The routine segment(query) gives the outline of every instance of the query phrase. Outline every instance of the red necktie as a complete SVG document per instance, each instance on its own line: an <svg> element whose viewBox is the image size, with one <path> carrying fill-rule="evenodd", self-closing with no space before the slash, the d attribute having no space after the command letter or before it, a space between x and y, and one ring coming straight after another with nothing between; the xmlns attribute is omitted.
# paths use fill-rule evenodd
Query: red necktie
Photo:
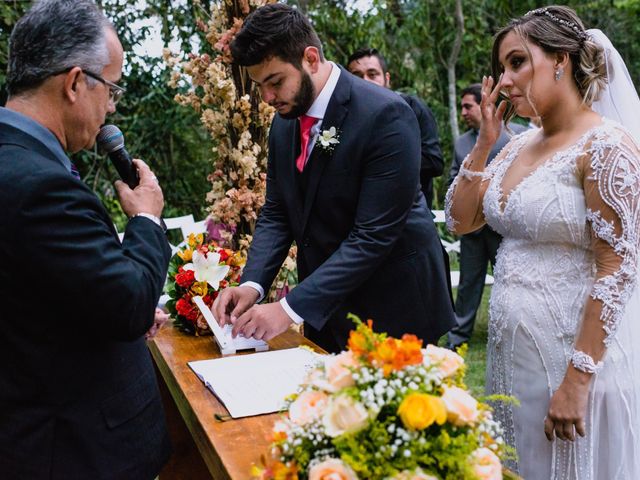
<svg viewBox="0 0 640 480"><path fill-rule="evenodd" d="M310 130L317 120L316 118L305 115L299 116L300 127L300 131L301 151L299 156L296 160L296 166L299 172L303 171L306 161L307 157L307 153L310 137Z"/></svg>

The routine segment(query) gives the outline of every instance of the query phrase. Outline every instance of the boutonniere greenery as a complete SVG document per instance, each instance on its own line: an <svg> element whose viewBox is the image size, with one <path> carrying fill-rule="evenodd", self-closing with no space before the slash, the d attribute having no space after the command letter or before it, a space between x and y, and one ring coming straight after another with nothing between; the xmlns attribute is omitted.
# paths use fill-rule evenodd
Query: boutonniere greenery
<svg viewBox="0 0 640 480"><path fill-rule="evenodd" d="M338 130L333 126L328 129L322 131L318 137L318 142L320 147L324 150L330 152L338 145L340 140Z"/></svg>

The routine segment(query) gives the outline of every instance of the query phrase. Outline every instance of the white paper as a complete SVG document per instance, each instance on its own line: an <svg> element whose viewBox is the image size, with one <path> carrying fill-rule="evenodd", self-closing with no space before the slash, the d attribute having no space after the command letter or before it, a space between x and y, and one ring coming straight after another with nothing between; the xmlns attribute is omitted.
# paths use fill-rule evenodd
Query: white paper
<svg viewBox="0 0 640 480"><path fill-rule="evenodd" d="M288 349L207 360L189 362L188 365L205 384L223 403L233 418L257 415L280 411L284 409L286 397L296 392L305 377L306 372L319 362L321 355L304 348L292 348Z"/></svg>
<svg viewBox="0 0 640 480"><path fill-rule="evenodd" d="M239 335L235 338L232 337L232 325L227 324L222 328L219 326L213 314L209 308L204 302L201 296L193 296L194 302L201 312L206 320L224 353L230 350L233 354L237 350L244 350L249 349L264 350L268 350L268 344L262 340L258 340L253 338L249 338Z"/></svg>

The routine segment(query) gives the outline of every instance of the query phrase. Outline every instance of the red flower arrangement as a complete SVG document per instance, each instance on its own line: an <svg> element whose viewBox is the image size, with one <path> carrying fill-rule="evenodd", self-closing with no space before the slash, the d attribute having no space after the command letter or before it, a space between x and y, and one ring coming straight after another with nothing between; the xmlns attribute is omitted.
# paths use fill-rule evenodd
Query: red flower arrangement
<svg viewBox="0 0 640 480"><path fill-rule="evenodd" d="M186 246L178 252L170 261L167 284L165 289L170 298L165 306L174 320L174 325L183 331L196 335L206 335L212 333L193 301L193 296L201 296L205 304L211 307L220 290L238 284L246 259L242 253L219 247L214 241L204 242L204 234L192 235L188 238Z"/></svg>

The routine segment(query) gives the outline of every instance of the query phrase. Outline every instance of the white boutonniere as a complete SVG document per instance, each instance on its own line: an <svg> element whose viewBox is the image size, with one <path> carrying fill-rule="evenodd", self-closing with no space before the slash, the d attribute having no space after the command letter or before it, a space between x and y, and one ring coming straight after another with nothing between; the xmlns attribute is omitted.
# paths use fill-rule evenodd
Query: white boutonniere
<svg viewBox="0 0 640 480"><path fill-rule="evenodd" d="M322 148L326 151L332 151L339 142L339 135L336 128L333 126L328 129L322 131L318 137L318 141L321 148Z"/></svg>

